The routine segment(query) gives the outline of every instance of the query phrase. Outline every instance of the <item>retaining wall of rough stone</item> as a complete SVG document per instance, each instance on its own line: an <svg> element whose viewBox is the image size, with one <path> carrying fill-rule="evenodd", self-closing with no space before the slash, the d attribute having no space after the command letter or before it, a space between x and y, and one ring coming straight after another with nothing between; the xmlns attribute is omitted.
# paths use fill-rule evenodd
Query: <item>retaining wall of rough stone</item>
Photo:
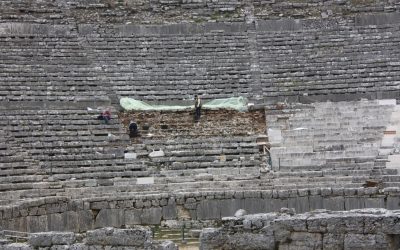
<svg viewBox="0 0 400 250"><path fill-rule="evenodd" d="M334 212L323 210L302 214L292 215L285 213L275 213L248 215L240 217L228 217L223 219L223 224L221 228L211 228L203 229L200 240L201 244L200 249L204 250L213 249L299 249L307 250L312 249L351 249L376 250L399 249L400 245L400 210L390 211L382 209L367 209L363 210L355 210L343 212Z"/></svg>
<svg viewBox="0 0 400 250"><path fill-rule="evenodd" d="M29 234L27 242L23 243L11 243L4 240L0 242L0 249L5 250L14 250L21 249L25 250L42 249L42 250L67 249L81 250L96 249L100 250L107 249L126 249L169 250L174 250L179 248L171 241L154 241L152 238L152 233L149 228L137 227L126 229L119 229L108 227L89 231L84 234L76 234L72 232L46 232ZM13 232L4 232L4 235L9 235Z"/></svg>
<svg viewBox="0 0 400 250"><path fill-rule="evenodd" d="M381 190L374 188L351 188L347 189L335 188L316 188L314 189L287 190L243 191L210 191L186 193L147 195L137 195L125 196L121 194L110 197L87 198L76 200L55 197L39 199L34 201L23 201L19 204L14 206L0 206L0 226L4 229L33 232L50 231L64 231L83 232L95 228L110 227L117 227L142 224L159 224L163 221L172 220L194 220L198 221L217 220L227 216L233 216L238 209L244 209L250 213L278 212L282 207L293 208L300 213L320 209L327 209L336 211L367 208L373 208L400 209L399 199L400 193L399 188L388 188Z"/></svg>

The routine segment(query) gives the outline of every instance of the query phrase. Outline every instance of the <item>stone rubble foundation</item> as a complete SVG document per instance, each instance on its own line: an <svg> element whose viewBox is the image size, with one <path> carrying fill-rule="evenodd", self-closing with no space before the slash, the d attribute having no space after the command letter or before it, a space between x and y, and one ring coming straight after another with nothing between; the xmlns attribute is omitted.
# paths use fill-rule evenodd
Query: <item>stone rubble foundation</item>
<svg viewBox="0 0 400 250"><path fill-rule="evenodd" d="M239 217L226 217L222 219L222 228L206 228L202 230L200 241L200 250L215 249L277 249L281 250L292 249L361 249L365 250L392 249L399 249L400 243L400 210L370 209L366 209L346 211L340 211L318 210L301 214L293 214L289 209L282 213L271 213L246 215Z"/></svg>
<svg viewBox="0 0 400 250"><path fill-rule="evenodd" d="M5 250L29 250L33 249L50 250L68 249L79 250L86 250L93 249L100 250L104 249L125 250L131 249L162 250L174 250L178 249L175 243L171 241L154 241L152 238L152 232L148 227L138 227L126 229L119 229L110 227L93 230L83 234L75 234L71 232L45 232L29 234L28 239L26 243L10 243L6 241L0 241L0 249Z"/></svg>

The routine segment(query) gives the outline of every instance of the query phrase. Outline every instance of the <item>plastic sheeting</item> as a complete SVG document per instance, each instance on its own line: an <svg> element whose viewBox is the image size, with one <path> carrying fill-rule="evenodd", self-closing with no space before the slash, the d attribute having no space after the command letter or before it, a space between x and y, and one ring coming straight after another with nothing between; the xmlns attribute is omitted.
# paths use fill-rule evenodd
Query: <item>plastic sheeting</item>
<svg viewBox="0 0 400 250"><path fill-rule="evenodd" d="M194 105L152 105L145 102L141 101L131 98L120 98L120 104L125 110L148 111L168 111L168 110L172 111L190 109L194 109ZM214 110L219 109L231 109L239 111L247 111L247 99L243 97L230 97L232 98L216 99L212 100L203 104L202 107L204 109L210 109Z"/></svg>

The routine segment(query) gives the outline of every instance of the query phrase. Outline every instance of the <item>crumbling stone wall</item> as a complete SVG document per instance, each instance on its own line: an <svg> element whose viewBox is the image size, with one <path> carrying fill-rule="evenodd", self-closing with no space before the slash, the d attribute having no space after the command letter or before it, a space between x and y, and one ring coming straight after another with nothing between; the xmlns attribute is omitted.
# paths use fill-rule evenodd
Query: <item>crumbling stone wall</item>
<svg viewBox="0 0 400 250"><path fill-rule="evenodd" d="M169 112L156 111L152 112L140 112L136 111L119 113L119 117L127 132L130 121L133 120L139 125L139 129L142 134L151 133L153 138L163 138L165 141L167 138L184 137L188 138L193 137L209 137L222 135L227 136L252 135L262 134L266 132L264 109L246 112L242 112L231 110L202 110L201 123L194 123L194 111L192 110ZM147 130L142 130L144 126Z"/></svg>
<svg viewBox="0 0 400 250"><path fill-rule="evenodd" d="M400 245L400 210L390 211L379 209L366 209L364 210L355 210L343 212L335 212L323 210L319 210L303 214L292 215L285 213L275 213L248 215L240 217L230 217L224 218L222 227L217 229L211 228L203 229L200 240L201 244L200 249L204 250L211 249L300 249L309 250L313 249L351 249L376 250L399 249Z"/></svg>
<svg viewBox="0 0 400 250"><path fill-rule="evenodd" d="M326 209L338 211L355 209L372 208L400 209L399 199L400 193L399 188L387 188L383 189L373 188L316 188L312 189L286 190L220 191L210 191L190 192L169 194L165 193L153 195L115 195L108 197L103 197L76 199L59 198L55 197L39 199L32 201L23 201L16 205L0 207L0 227L4 229L33 232L52 231L63 231L84 232L91 229L111 226L119 228L123 226L139 225L143 224L156 225L169 220L183 220L202 221L217 220L227 216L233 216L238 209L244 209L250 213L274 212L279 211L282 207L293 208L300 213L320 209Z"/></svg>
<svg viewBox="0 0 400 250"><path fill-rule="evenodd" d="M154 241L152 238L152 233L150 229L136 226L136 227L127 229L107 228L98 229L89 231L83 234L77 234L70 232L46 232L29 234L27 242L23 243L10 243L6 241L2 241L0 244L0 249L7 250L12 250L21 249L28 250L39 249L43 250L54 249L71 249L78 250L97 249L101 250L106 249L143 249L150 250L154 249L161 250L174 250L179 248L171 241ZM4 235L8 234L6 231Z"/></svg>

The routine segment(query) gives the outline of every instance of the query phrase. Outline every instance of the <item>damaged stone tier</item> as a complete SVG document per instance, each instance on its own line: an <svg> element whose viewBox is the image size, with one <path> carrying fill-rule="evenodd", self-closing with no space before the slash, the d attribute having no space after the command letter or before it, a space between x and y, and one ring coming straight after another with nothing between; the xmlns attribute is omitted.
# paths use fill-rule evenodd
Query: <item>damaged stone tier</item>
<svg viewBox="0 0 400 250"><path fill-rule="evenodd" d="M248 136L261 134L265 134L266 130L265 117L264 109L247 112L242 112L231 110L203 110L199 122L194 122L194 110L180 111L150 111L145 112L141 111L123 112L118 115L127 131L130 120L135 121L139 127L139 134L138 139L153 138L161 138L165 140L178 137L192 138L201 137L230 136Z"/></svg>

